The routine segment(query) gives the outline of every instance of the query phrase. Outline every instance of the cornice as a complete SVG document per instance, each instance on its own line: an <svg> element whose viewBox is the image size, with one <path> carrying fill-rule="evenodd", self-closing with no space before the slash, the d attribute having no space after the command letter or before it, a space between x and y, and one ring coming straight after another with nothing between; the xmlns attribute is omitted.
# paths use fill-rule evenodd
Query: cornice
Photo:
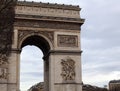
<svg viewBox="0 0 120 91"><path fill-rule="evenodd" d="M67 54L72 55L77 55L81 56L81 55L83 51L81 50L82 51L78 50L71 51L67 50L50 50L47 55L44 56L43 59L47 59L50 55L59 55L57 54L61 55L59 54L64 55L69 55Z"/></svg>
<svg viewBox="0 0 120 91"><path fill-rule="evenodd" d="M39 20L46 21L50 21L54 22L52 21L59 22L65 22L74 23L78 23L82 25L83 24L85 20L80 18L74 18L60 17L46 16L42 16L38 15L40 16L36 15L26 15L20 14L16 14L15 17L17 19L31 20Z"/></svg>

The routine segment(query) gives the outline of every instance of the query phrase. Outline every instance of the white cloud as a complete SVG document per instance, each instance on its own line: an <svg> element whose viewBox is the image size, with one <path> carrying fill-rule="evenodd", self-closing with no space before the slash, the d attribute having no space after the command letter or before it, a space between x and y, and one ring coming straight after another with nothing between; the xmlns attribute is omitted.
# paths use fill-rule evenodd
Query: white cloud
<svg viewBox="0 0 120 91"><path fill-rule="evenodd" d="M100 84L98 85L103 87L104 85L108 85L109 81L111 80L118 79L119 79L120 73L120 71L114 71L108 74L101 74L103 73L97 74L93 74L95 75L87 73L87 75L83 76L84 83L88 83L93 85L97 85ZM103 71L104 71L104 70L103 69ZM90 73L91 73L91 72L90 71ZM113 79L113 78L114 78L115 79ZM103 83L104 83L104 84L103 85Z"/></svg>
<svg viewBox="0 0 120 91"><path fill-rule="evenodd" d="M37 83L42 81L43 83L43 61L42 59L43 55L39 48L38 48L34 46L28 46L24 47L21 53L21 61L20 59L21 63L21 67L20 80L20 85L21 91L25 91L31 87L33 85Z"/></svg>

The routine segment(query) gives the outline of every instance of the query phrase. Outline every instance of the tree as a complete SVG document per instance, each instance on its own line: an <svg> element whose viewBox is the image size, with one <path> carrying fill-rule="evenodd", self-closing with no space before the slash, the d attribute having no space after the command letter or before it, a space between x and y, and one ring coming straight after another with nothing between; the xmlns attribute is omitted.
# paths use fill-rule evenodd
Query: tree
<svg viewBox="0 0 120 91"><path fill-rule="evenodd" d="M0 30L3 30L9 25L13 22L14 12L14 7L16 3L17 0L0 0Z"/></svg>
<svg viewBox="0 0 120 91"><path fill-rule="evenodd" d="M12 41L13 27L14 21L15 13L14 9L15 10L14 8L16 4L17 0L0 0L0 54L4 54L9 55L9 52L11 48Z"/></svg>

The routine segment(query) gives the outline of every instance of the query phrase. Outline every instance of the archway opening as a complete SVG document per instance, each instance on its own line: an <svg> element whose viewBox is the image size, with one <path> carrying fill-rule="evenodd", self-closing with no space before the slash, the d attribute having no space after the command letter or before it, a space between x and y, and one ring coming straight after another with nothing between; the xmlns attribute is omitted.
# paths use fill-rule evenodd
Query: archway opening
<svg viewBox="0 0 120 91"><path fill-rule="evenodd" d="M20 45L22 52L21 50L20 69L20 90L23 91L27 91L29 88L37 83L41 82L42 80L42 83L45 79L45 84L44 84L47 88L49 85L48 86L49 80L49 61L48 63L49 59L48 56L50 49L50 47L48 41L44 38L40 36L36 35L33 35L28 37L23 40L21 46ZM43 66L43 59L41 58L44 58L44 67ZM44 72L43 69L43 67L44 68ZM41 48L41 52L40 50ZM42 63L42 67L41 65ZM42 75L42 79L41 77ZM44 76L43 75L44 73ZM44 77L44 80L43 79Z"/></svg>
<svg viewBox="0 0 120 91"><path fill-rule="evenodd" d="M42 52L38 47L34 46L28 46L30 45L23 47L22 50L20 58L21 59L20 62L21 60L20 65L20 90L22 91L26 91L32 86L40 82L43 82L44 81L43 74L43 61L42 57L43 59L43 54Z"/></svg>

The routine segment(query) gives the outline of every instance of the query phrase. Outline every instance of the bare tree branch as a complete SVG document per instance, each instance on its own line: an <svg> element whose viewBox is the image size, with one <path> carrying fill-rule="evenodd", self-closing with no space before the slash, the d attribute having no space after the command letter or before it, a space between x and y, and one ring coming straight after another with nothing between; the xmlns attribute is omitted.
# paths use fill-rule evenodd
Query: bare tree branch
<svg viewBox="0 0 120 91"><path fill-rule="evenodd" d="M15 8L14 10L17 0L0 0L0 54L4 54L9 55L9 51L11 50L12 40L13 28L15 13Z"/></svg>
<svg viewBox="0 0 120 91"><path fill-rule="evenodd" d="M5 9L8 7L13 6L15 5L16 1L17 0L0 0L0 13Z"/></svg>

